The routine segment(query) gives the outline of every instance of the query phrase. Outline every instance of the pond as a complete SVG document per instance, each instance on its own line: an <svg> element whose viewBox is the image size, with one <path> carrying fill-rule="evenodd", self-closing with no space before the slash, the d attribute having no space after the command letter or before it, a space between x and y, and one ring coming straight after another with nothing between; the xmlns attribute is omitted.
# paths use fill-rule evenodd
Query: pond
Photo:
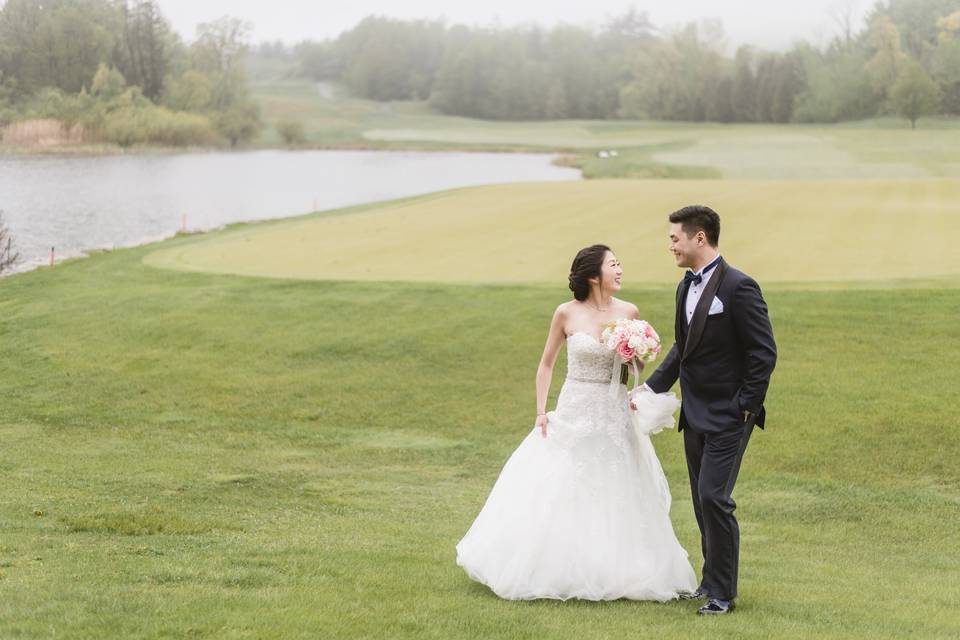
<svg viewBox="0 0 960 640"><path fill-rule="evenodd" d="M282 217L469 186L499 183L573 180L580 179L579 170L554 166L550 155L501 153L267 150L246 152L128 155L97 157L4 156L0 158L0 207L21 257L19 271L48 263L51 249L55 248L56 259L79 256L88 251L138 245L167 238L182 228L192 231L213 229L230 223Z"/></svg>

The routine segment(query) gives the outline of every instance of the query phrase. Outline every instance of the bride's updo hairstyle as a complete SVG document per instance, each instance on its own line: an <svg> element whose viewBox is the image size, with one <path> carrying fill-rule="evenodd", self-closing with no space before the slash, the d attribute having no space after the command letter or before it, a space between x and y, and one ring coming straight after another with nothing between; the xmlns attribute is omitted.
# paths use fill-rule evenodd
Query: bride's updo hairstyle
<svg viewBox="0 0 960 640"><path fill-rule="evenodd" d="M569 287L573 294L575 299L582 302L589 296L590 290L589 280L593 278L602 279L602 266L606 253L611 250L607 245L597 244L580 250L575 257L571 266L569 278Z"/></svg>

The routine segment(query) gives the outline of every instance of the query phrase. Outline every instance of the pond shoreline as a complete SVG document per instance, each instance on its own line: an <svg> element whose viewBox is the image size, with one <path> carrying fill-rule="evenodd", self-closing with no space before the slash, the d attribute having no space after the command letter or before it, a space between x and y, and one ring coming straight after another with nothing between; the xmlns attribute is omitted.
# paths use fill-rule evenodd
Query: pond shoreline
<svg viewBox="0 0 960 640"><path fill-rule="evenodd" d="M0 145L0 157L38 156L43 157L103 157L110 156L195 154L214 153L241 153L255 151L366 151L482 153L569 154L584 150L558 146L542 146L515 144L485 144L402 141L372 141L365 141L278 146L273 145L229 147L173 147L152 145L125 147L117 145Z"/></svg>
<svg viewBox="0 0 960 640"><path fill-rule="evenodd" d="M557 166L553 154L516 154L355 150L350 151L246 149L233 152L218 150L137 154L71 155L29 154L0 156L0 199L15 247L23 257L15 272L23 272L49 264L52 250L57 263L94 252L156 243L183 232L207 232L230 224L278 219L474 186L514 182L546 182L583 179L579 170Z"/></svg>

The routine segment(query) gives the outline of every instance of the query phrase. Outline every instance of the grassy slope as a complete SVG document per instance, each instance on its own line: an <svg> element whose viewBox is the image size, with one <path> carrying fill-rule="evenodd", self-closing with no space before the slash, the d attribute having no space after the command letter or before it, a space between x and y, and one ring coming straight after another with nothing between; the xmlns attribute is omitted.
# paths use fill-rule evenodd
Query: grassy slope
<svg viewBox="0 0 960 640"><path fill-rule="evenodd" d="M0 281L3 404L0 503L0 632L3 637L179 637L604 638L643 634L660 637L956 637L960 570L955 545L960 486L950 398L959 380L948 344L957 344L960 290L820 291L766 290L782 354L769 400L770 428L752 442L737 491L743 528L742 595L738 615L723 621L697 620L691 604L504 603L469 581L454 563L454 545L475 516L504 459L530 427L533 370L553 305L567 297L562 288L282 281L154 270L140 263L150 248L120 251ZM696 530L686 493L680 442L669 432L654 439L676 497L672 514L680 539L696 560ZM670 326L670 290L625 291L659 327Z"/></svg>
<svg viewBox="0 0 960 640"><path fill-rule="evenodd" d="M667 253L665 214L687 203L706 202L717 208L725 222L723 245L731 260L764 282L837 283L858 280L884 287L897 278L927 278L939 286L960 272L960 258L951 240L960 229L955 204L960 198L960 182L948 180L787 182L771 181L616 181L505 185L452 191L394 203L351 209L352 215L323 214L263 225L242 226L230 232L164 248L148 257L149 264L174 268L300 278L463 282L541 283L555 281L567 268L577 249L592 242L608 242L619 254L632 281L669 286L676 281L677 271Z"/></svg>

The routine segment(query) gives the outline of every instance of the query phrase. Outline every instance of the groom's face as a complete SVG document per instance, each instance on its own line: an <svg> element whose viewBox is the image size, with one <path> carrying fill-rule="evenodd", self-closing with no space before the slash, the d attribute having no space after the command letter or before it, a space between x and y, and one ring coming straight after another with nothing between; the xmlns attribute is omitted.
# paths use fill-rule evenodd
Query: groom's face
<svg viewBox="0 0 960 640"><path fill-rule="evenodd" d="M692 236L688 236L682 227L682 223L673 223L671 227L670 236L670 250L674 255L677 266L681 268L690 268L695 264L697 256L702 249L704 242L702 231L698 231Z"/></svg>

